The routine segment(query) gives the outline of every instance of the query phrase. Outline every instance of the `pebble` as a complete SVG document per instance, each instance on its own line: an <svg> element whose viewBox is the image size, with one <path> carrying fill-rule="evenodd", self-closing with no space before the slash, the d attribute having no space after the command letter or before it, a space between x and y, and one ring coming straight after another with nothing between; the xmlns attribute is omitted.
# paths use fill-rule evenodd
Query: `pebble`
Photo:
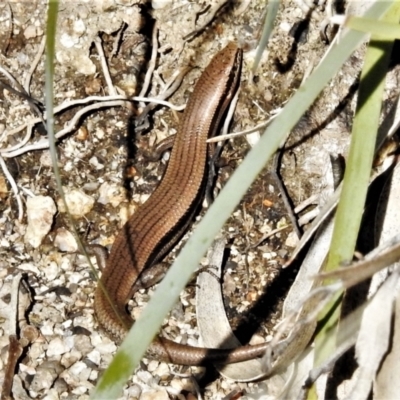
<svg viewBox="0 0 400 400"><path fill-rule="evenodd" d="M38 343L40 342L36 341L30 346L29 355L32 360L38 360L38 359L43 357L44 352L43 343Z"/></svg>
<svg viewBox="0 0 400 400"><path fill-rule="evenodd" d="M246 135L246 139L250 146L252 147L256 145L259 141L260 137L260 133L261 132L257 131Z"/></svg>
<svg viewBox="0 0 400 400"><path fill-rule="evenodd" d="M60 375L60 377L64 379L67 384L68 385L74 388L73 391L76 394L81 394L85 393L88 389L88 388L83 386L87 380L88 375L84 377L83 375L79 374L79 370L83 372L85 370L81 369L80 365L76 366L75 367L75 363L73 369L74 372L78 372L78 375L68 370L63 371ZM79 393L76 393L76 387L80 387ZM83 364L85 369L86 369L86 365Z"/></svg>
<svg viewBox="0 0 400 400"><path fill-rule="evenodd" d="M68 390L68 386L64 379L63 379L59 377L55 382L53 386L54 390L59 393L67 392Z"/></svg>
<svg viewBox="0 0 400 400"><path fill-rule="evenodd" d="M25 385L22 381L19 375L14 375L13 380L13 386L12 391L13 397L14 399L23 400L31 400L31 397L28 396L26 392Z"/></svg>
<svg viewBox="0 0 400 400"><path fill-rule="evenodd" d="M25 29L23 33L25 38L27 39L31 39L36 37L37 35L37 30L35 26L33 25L28 25Z"/></svg>
<svg viewBox="0 0 400 400"><path fill-rule="evenodd" d="M27 216L28 224L25 236L25 243L30 244L33 248L38 248L42 242L43 239L50 230L53 223L53 219L57 210L52 198L48 196L36 196L27 198Z"/></svg>
<svg viewBox="0 0 400 400"><path fill-rule="evenodd" d="M167 391L164 389L160 389L158 390L146 391L141 394L140 399L143 400L169 400L170 398Z"/></svg>
<svg viewBox="0 0 400 400"><path fill-rule="evenodd" d="M94 156L89 159L89 164L94 167L94 168L98 170L102 170L104 168L104 164L101 163L97 157Z"/></svg>
<svg viewBox="0 0 400 400"><path fill-rule="evenodd" d="M54 244L60 251L65 252L72 253L77 252L78 248L78 246L74 236L71 232L64 228L59 228L56 232L56 236L54 240Z"/></svg>
<svg viewBox="0 0 400 400"><path fill-rule="evenodd" d="M69 351L68 347L62 339L58 337L56 337L49 342L47 352L46 352L48 357L59 356Z"/></svg>
<svg viewBox="0 0 400 400"><path fill-rule="evenodd" d="M48 391L47 391L45 396L41 399L46 400L59 400L60 398L57 389L53 388Z"/></svg>
<svg viewBox="0 0 400 400"><path fill-rule="evenodd" d="M55 362L45 362L39 367L38 367L35 375L33 379L29 388L30 391L39 392L50 389L58 375L61 368L59 364Z"/></svg>
<svg viewBox="0 0 400 400"><path fill-rule="evenodd" d="M47 336L53 335L54 331L54 323L50 321L43 321L42 325L40 326L40 330L42 334L42 335Z"/></svg>
<svg viewBox="0 0 400 400"><path fill-rule="evenodd" d="M157 385L157 381L151 373L147 371L143 370L138 370L136 374L137 379L144 383L146 385L150 387L155 387L153 386Z"/></svg>
<svg viewBox="0 0 400 400"><path fill-rule="evenodd" d="M295 248L297 245L299 241L298 237L297 236L293 230L292 232L290 232L285 242L285 245L289 247Z"/></svg>
<svg viewBox="0 0 400 400"><path fill-rule="evenodd" d="M84 335L75 335L74 338L74 348L79 351L83 354L85 355L89 353L93 350L93 346L92 345L89 337Z"/></svg>
<svg viewBox="0 0 400 400"><path fill-rule="evenodd" d="M171 0L152 0L151 3L152 7L155 11L157 9L161 9L163 8L170 4L173 1Z"/></svg>
<svg viewBox="0 0 400 400"><path fill-rule="evenodd" d="M69 191L66 190L65 196L68 207L70 212L74 217L78 218L82 217L88 213L92 210L94 204L94 200L91 196L87 195L82 191L77 189L73 189ZM62 199L58 199L57 204L60 212L66 212L64 204Z"/></svg>
<svg viewBox="0 0 400 400"><path fill-rule="evenodd" d="M40 164L45 167L52 167L52 161L50 151L46 150L44 150L40 157Z"/></svg>
<svg viewBox="0 0 400 400"><path fill-rule="evenodd" d="M32 367L33 366L28 366L22 363L20 363L19 366L20 370L26 374L31 375L33 375L32 376L36 374L36 368ZM31 354L30 355L31 357Z"/></svg>
<svg viewBox="0 0 400 400"><path fill-rule="evenodd" d="M142 388L138 385L135 384L124 391L124 399L137 399L141 398Z"/></svg>
<svg viewBox="0 0 400 400"><path fill-rule="evenodd" d="M171 380L170 385L171 387L175 389L178 393L184 391L182 390L186 390L190 391L193 390L193 387L189 388L189 386L194 386L190 384L190 379L175 378Z"/></svg>
<svg viewBox="0 0 400 400"><path fill-rule="evenodd" d="M114 183L110 184L108 182L104 182L99 189L99 195L98 202L105 205L110 204L114 207L118 207L121 202L125 200L125 194L123 188L119 185Z"/></svg>
<svg viewBox="0 0 400 400"><path fill-rule="evenodd" d="M60 269L57 263L55 262L50 262L41 268L41 270L42 272L48 281L52 281L59 275Z"/></svg>
<svg viewBox="0 0 400 400"><path fill-rule="evenodd" d="M33 275L38 276L40 275L40 271L36 265L32 263L23 263L19 265L18 269L22 271L29 272L31 272Z"/></svg>
<svg viewBox="0 0 400 400"><path fill-rule="evenodd" d="M79 361L75 363L69 368L69 372L77 377L81 376L84 379L82 380L87 380L90 374L90 369L88 369L86 364L84 362L80 361Z"/></svg>
<svg viewBox="0 0 400 400"><path fill-rule="evenodd" d="M96 348L102 356L103 355L108 355L112 354L116 351L117 347L116 347L115 343L110 341L109 343L104 342L97 345Z"/></svg>
<svg viewBox="0 0 400 400"><path fill-rule="evenodd" d="M71 352L65 353L61 359L61 366L62 364L65 368L69 368L72 365L78 361L82 358L82 354L78 351L76 350L72 350Z"/></svg>
<svg viewBox="0 0 400 400"><path fill-rule="evenodd" d="M98 365L100 364L101 358L99 351L95 350L93 350L89 353L87 354L87 358L95 364Z"/></svg>

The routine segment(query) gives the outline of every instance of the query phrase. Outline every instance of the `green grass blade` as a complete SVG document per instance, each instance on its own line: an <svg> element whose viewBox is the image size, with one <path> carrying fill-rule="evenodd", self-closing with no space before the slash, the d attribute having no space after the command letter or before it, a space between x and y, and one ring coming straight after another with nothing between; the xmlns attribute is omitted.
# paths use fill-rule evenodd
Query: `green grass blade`
<svg viewBox="0 0 400 400"><path fill-rule="evenodd" d="M369 33L375 36L379 36L380 38L384 38L390 40L400 39L400 28L399 24L395 23L391 23L384 21L378 21L370 19L355 17L347 17L344 23L344 26L362 32Z"/></svg>
<svg viewBox="0 0 400 400"><path fill-rule="evenodd" d="M263 29L258 47L252 68L252 73L256 73L255 72L261 59L263 53L267 45L269 38L271 35L274 27L274 23L280 4L280 0L269 0L267 7L267 15L266 13Z"/></svg>
<svg viewBox="0 0 400 400"><path fill-rule="evenodd" d="M53 95L54 75L54 65L55 45L56 29L58 10L58 0L49 1L46 29L46 50L45 73L45 102L47 117L47 121L49 141L49 146L53 165L57 165L57 156L55 143L54 126L54 99ZM58 178L60 180L59 175Z"/></svg>
<svg viewBox="0 0 400 400"><path fill-rule="evenodd" d="M364 66L362 71L356 113L353 124L352 137L341 197L337 209L331 246L325 271L332 271L346 261L352 261L362 217L369 183L380 117L385 79L392 49L393 41L386 41L377 36L372 36L366 53ZM325 335L327 331L336 327L340 312L340 307L336 307L333 312L332 308L334 302L338 303L341 293L339 293L333 302L322 312L321 319L330 313L323 328L318 335L316 339L315 365L319 365L326 357L334 351L334 347L325 341ZM399 21L400 15L400 4L395 2L383 19L388 22Z"/></svg>

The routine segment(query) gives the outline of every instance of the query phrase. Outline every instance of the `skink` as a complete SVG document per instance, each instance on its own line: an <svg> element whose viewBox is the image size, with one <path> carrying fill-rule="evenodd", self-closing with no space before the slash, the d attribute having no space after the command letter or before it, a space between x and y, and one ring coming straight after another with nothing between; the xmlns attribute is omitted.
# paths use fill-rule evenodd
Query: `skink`
<svg viewBox="0 0 400 400"><path fill-rule="evenodd" d="M214 57L199 79L185 109L173 146L169 162L161 182L147 201L137 210L120 231L113 245L101 277L101 284L96 288L94 307L99 323L110 336L119 343L134 322L127 312L126 305L132 294L132 289L143 271L159 261L181 237L190 222L203 196L207 167L207 138L214 134L227 107L239 83L242 57L242 52L235 44L230 43ZM148 357L172 363L184 365L200 365L212 362L229 363L252 359L263 354L268 345L245 346L234 349L209 349L184 345L162 338L156 338L145 353Z"/></svg>

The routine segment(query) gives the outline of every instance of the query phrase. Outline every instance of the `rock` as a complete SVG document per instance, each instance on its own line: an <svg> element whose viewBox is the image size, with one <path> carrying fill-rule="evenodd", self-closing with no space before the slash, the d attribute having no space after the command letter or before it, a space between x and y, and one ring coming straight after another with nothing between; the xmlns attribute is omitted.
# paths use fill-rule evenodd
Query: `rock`
<svg viewBox="0 0 400 400"><path fill-rule="evenodd" d="M32 247L37 248L39 247L43 239L50 230L53 223L53 218L57 210L52 198L47 196L36 196L28 198L27 203L27 211L28 225L25 237L25 243L29 243Z"/></svg>

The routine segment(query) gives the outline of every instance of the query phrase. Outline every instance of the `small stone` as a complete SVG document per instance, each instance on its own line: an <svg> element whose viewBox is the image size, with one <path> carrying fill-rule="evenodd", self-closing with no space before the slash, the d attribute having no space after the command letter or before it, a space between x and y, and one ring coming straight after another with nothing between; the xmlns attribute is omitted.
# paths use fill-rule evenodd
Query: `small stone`
<svg viewBox="0 0 400 400"><path fill-rule="evenodd" d="M94 363L94 364L99 365L100 363L101 357L99 351L95 350L92 350L91 352L87 354L88 359Z"/></svg>
<svg viewBox="0 0 400 400"><path fill-rule="evenodd" d="M140 397L141 400L169 400L170 397L169 396L167 391L163 389L158 389L160 390L154 390L143 392Z"/></svg>
<svg viewBox="0 0 400 400"><path fill-rule="evenodd" d="M249 343L249 344L254 345L256 345L260 344L265 343L265 339L262 335L256 334L254 334L251 339Z"/></svg>
<svg viewBox="0 0 400 400"><path fill-rule="evenodd" d="M85 393L89 389L84 384L86 383L90 375L91 369L87 368L84 362L79 361L74 364L67 370L63 371L59 376L64 379L68 385L77 388L72 391L77 394L76 389L81 394Z"/></svg>
<svg viewBox="0 0 400 400"><path fill-rule="evenodd" d="M96 168L98 170L100 170L104 168L104 164L100 163L98 158L94 156L93 157L89 159L89 164Z"/></svg>
<svg viewBox="0 0 400 400"><path fill-rule="evenodd" d="M25 365L26 364L20 363L19 366L20 370L25 373L32 376L36 374L36 369L34 367Z"/></svg>
<svg viewBox="0 0 400 400"><path fill-rule="evenodd" d="M103 355L107 355L111 354L115 352L117 348L115 344L115 343L110 341L109 343L104 342L97 345L96 348L102 356Z"/></svg>
<svg viewBox="0 0 400 400"><path fill-rule="evenodd" d="M83 373L88 370L88 369L85 363L80 361L78 361L69 368L69 372L72 374L73 374L78 377L79 376ZM90 373L89 371L88 375Z"/></svg>
<svg viewBox="0 0 400 400"><path fill-rule="evenodd" d="M26 39L31 39L37 37L37 30L35 26L31 25L30 25L25 28L24 33L23 33Z"/></svg>
<svg viewBox="0 0 400 400"><path fill-rule="evenodd" d="M99 372L95 370L92 370L88 379L88 380L93 382L97 382L98 378Z"/></svg>
<svg viewBox="0 0 400 400"><path fill-rule="evenodd" d="M102 87L101 80L98 78L93 78L86 83L85 88L85 93L89 96L100 92Z"/></svg>
<svg viewBox="0 0 400 400"><path fill-rule="evenodd" d="M77 58L74 58L74 62L73 63L77 69L77 71L85 75L91 75L95 74L96 70L96 66L95 65L89 57L85 54L78 54Z"/></svg>
<svg viewBox="0 0 400 400"><path fill-rule="evenodd" d="M39 334L37 328L31 325L27 325L21 328L21 330L20 337L21 335L20 341L23 340L26 344L22 346L25 347L29 344L32 343L38 338Z"/></svg>
<svg viewBox="0 0 400 400"><path fill-rule="evenodd" d="M255 146L259 141L260 137L260 133L257 131L246 135L246 139L248 143L249 143L251 147Z"/></svg>
<svg viewBox="0 0 400 400"><path fill-rule="evenodd" d="M57 231L56 236L54 240L54 244L60 251L64 252L73 253L77 252L78 248L78 246L74 236L71 232L64 228L58 228Z"/></svg>
<svg viewBox="0 0 400 400"><path fill-rule="evenodd" d="M41 268L42 272L48 281L53 281L59 274L60 270L58 264L55 262L53 261L48 263L43 267Z"/></svg>
<svg viewBox="0 0 400 400"><path fill-rule="evenodd" d="M152 7L155 11L157 9L161 9L163 8L170 4L173 1L171 0L152 0L151 3Z"/></svg>
<svg viewBox="0 0 400 400"><path fill-rule="evenodd" d="M124 398L131 399L137 399L141 398L142 388L138 385L136 384L131 387L125 390L124 391Z"/></svg>
<svg viewBox="0 0 400 400"><path fill-rule="evenodd" d="M81 126L78 130L75 136L76 139L80 141L84 141L87 140L88 136L88 130L85 126Z"/></svg>
<svg viewBox="0 0 400 400"><path fill-rule="evenodd" d="M74 348L79 351L83 354L87 354L93 350L93 347L88 336L80 335L76 335L74 338Z"/></svg>
<svg viewBox="0 0 400 400"><path fill-rule="evenodd" d="M175 378L171 380L170 385L170 386L176 390L176 391L181 392L186 389L187 391L187 382L181 378Z"/></svg>
<svg viewBox="0 0 400 400"><path fill-rule="evenodd" d="M38 343L40 342L36 341L30 346L29 354L30 358L34 360L36 360L40 358L43 358L44 354L44 352L43 343Z"/></svg>
<svg viewBox="0 0 400 400"><path fill-rule="evenodd" d="M69 210L72 215L77 218L83 217L86 214L92 210L94 203L94 199L90 196L86 195L85 193L80 190L76 189L69 190L71 191L66 191L65 195ZM65 212L65 207L61 198L57 202L60 212Z"/></svg>
<svg viewBox="0 0 400 400"><path fill-rule="evenodd" d="M125 194L123 188L119 185L115 184L111 184L104 182L100 187L99 191L99 195L98 202L105 205L111 203L112 206L115 207L119 206L120 203L125 200Z"/></svg>
<svg viewBox="0 0 400 400"><path fill-rule="evenodd" d="M30 386L30 390L35 391L33 392L38 392L50 389L50 388L57 377L57 371L53 368L47 368L44 366L40 366L42 367L38 368Z"/></svg>
<svg viewBox="0 0 400 400"><path fill-rule="evenodd" d="M155 384L156 384L154 376L150 372L143 370L138 370L136 374L137 378L142 382L148 386L152 386Z"/></svg>
<svg viewBox="0 0 400 400"><path fill-rule="evenodd" d="M48 357L58 356L63 354L67 352L69 350L62 339L57 337L50 341L48 347L47 352L46 352Z"/></svg>
<svg viewBox="0 0 400 400"><path fill-rule="evenodd" d="M134 96L137 91L137 86L138 84L136 76L132 74L128 74L120 81L118 83L118 89L122 90L126 96Z"/></svg>
<svg viewBox="0 0 400 400"><path fill-rule="evenodd" d="M25 242L30 244L33 248L38 248L42 242L43 239L50 230L53 223L54 216L57 210L51 197L45 196L36 196L28 198L27 203L27 213L28 225L25 237Z"/></svg>
<svg viewBox="0 0 400 400"><path fill-rule="evenodd" d="M60 386L60 385L55 386L48 391L47 391L45 396L41 399L44 400L58 400L60 399L59 394L60 394L67 391L68 389L66 384L64 382L64 386ZM56 385L57 384L57 380L55 384Z"/></svg>
<svg viewBox="0 0 400 400"><path fill-rule="evenodd" d="M40 162L42 166L47 167L52 167L53 163L52 162L50 151L44 150L41 155L40 158Z"/></svg>
<svg viewBox="0 0 400 400"><path fill-rule="evenodd" d="M50 336L54 334L54 323L50 321L43 321L41 327L40 325L40 330L43 336ZM39 318L37 319L41 322ZM32 320L32 317L31 318Z"/></svg>
<svg viewBox="0 0 400 400"><path fill-rule="evenodd" d="M299 241L299 239L297 235L293 232L294 231L290 232L285 242L285 245L289 247L295 248L297 245Z"/></svg>
<svg viewBox="0 0 400 400"><path fill-rule="evenodd" d="M86 31L86 27L84 23L81 19L77 19L79 20L75 20L73 24L73 30L77 35L82 36L82 34Z"/></svg>
<svg viewBox="0 0 400 400"><path fill-rule="evenodd" d="M82 358L82 354L78 351L77 350L73 350L63 355L61 359L61 366L62 364L65 368L69 368L70 366L74 364Z"/></svg>
<svg viewBox="0 0 400 400"><path fill-rule="evenodd" d="M105 135L106 135L105 131L101 128L97 128L95 132L95 134L96 138L100 140L104 139Z"/></svg>

